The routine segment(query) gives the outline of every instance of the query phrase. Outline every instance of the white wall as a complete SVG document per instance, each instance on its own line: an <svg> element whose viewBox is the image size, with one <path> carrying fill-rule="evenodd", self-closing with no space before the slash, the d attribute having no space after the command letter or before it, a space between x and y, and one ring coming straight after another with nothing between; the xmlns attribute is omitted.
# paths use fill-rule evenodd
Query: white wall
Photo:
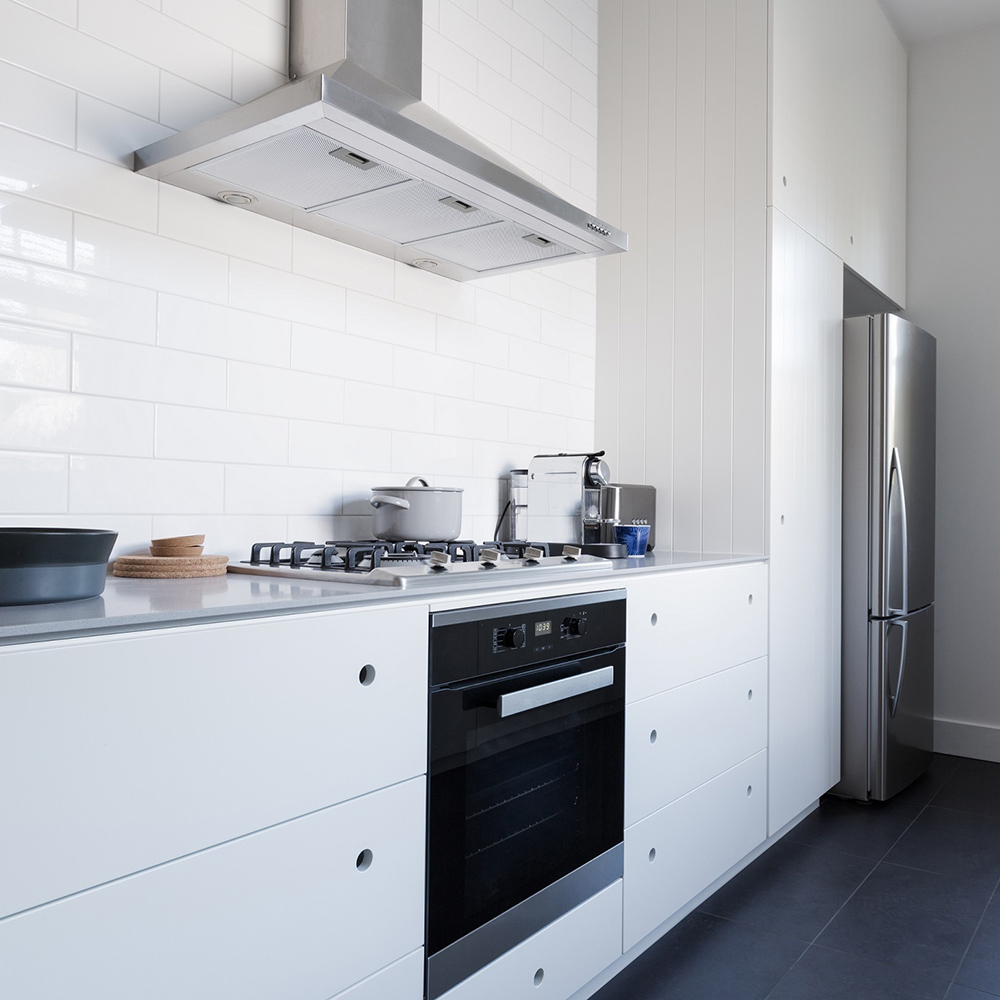
<svg viewBox="0 0 1000 1000"><path fill-rule="evenodd" d="M438 484L465 486L466 534L489 537L497 511L497 477L539 451L589 449L593 444L596 268L591 260L461 285L132 174L131 150L258 96L285 81L287 32L285 0L0 0L0 523L105 526L120 531L119 551L138 551L149 537L205 530L210 550L240 556L254 539L367 534L368 489L422 473ZM597 0L424 0L424 98L567 198L592 211L596 200Z"/></svg>
<svg viewBox="0 0 1000 1000"><path fill-rule="evenodd" d="M996 445L1000 428L1000 191L998 171L1000 156L1000 30L993 28L912 49L909 64L909 106L907 315L938 339L937 520L935 747L940 751L1000 760L1000 647L995 636L1000 594L1000 448Z"/></svg>
<svg viewBox="0 0 1000 1000"><path fill-rule="evenodd" d="M620 459L611 468L618 481L651 484L657 488L657 545L683 550L759 553L765 552L765 404L767 0L601 0L601 141L598 214L629 232L630 253L598 262L597 443Z"/></svg>

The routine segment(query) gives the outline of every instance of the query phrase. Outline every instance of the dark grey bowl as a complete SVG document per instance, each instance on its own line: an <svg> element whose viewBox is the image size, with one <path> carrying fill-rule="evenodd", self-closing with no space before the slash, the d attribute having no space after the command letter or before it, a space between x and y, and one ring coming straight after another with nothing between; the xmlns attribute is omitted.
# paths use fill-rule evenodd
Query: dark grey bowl
<svg viewBox="0 0 1000 1000"><path fill-rule="evenodd" d="M0 606L35 604L84 599L100 595L105 588L108 560L117 537L117 532L98 529L17 527L11 528L0 527Z"/></svg>

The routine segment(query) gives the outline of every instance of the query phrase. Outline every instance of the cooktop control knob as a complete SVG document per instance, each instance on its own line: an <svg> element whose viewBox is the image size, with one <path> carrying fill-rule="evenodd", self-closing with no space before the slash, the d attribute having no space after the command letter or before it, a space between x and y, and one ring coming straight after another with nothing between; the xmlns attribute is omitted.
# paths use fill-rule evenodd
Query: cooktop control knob
<svg viewBox="0 0 1000 1000"><path fill-rule="evenodd" d="M523 628L506 628L498 630L497 637L498 644L507 648L518 649L524 646L525 642L525 633Z"/></svg>
<svg viewBox="0 0 1000 1000"><path fill-rule="evenodd" d="M567 635L574 636L582 636L586 634L588 625L586 618L569 617L564 620L564 628Z"/></svg>

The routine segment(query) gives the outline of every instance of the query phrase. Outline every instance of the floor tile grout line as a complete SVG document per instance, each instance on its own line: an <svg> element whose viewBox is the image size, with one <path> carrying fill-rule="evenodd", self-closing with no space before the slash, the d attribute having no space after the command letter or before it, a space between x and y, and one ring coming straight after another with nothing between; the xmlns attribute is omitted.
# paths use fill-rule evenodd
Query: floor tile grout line
<svg viewBox="0 0 1000 1000"><path fill-rule="evenodd" d="M955 977L959 974L973 942L985 918L987 912L994 899L997 898L997 893L1000 888L1000 879L999 877L987 902L965 949L957 965L951 980L952 984L956 983Z"/></svg>

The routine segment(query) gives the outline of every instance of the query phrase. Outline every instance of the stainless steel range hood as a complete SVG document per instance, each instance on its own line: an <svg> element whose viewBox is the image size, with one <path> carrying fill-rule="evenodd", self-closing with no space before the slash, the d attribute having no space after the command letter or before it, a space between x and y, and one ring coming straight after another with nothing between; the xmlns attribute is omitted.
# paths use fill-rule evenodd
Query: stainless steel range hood
<svg viewBox="0 0 1000 1000"><path fill-rule="evenodd" d="M214 119L136 151L137 172L458 280L625 251L627 235L560 198L420 101L422 62L422 0L290 0L289 23L290 83Z"/></svg>

